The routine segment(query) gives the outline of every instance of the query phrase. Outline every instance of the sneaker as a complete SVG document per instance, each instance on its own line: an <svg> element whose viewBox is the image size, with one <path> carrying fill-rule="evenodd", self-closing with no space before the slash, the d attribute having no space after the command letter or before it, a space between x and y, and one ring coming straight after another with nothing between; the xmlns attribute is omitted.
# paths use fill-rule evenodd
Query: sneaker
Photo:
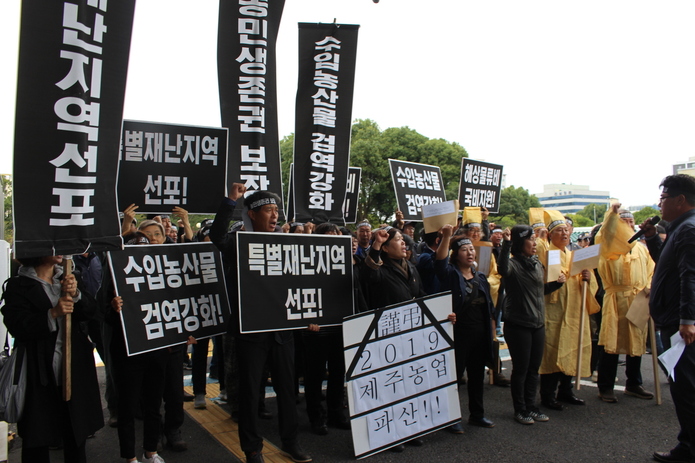
<svg viewBox="0 0 695 463"><path fill-rule="evenodd" d="M527 413L534 421L539 422L546 422L550 420L551 419L537 408L531 408Z"/></svg>
<svg viewBox="0 0 695 463"><path fill-rule="evenodd" d="M195 395L194 404L194 408L197 409L206 409L206 407L205 394L197 394Z"/></svg>
<svg viewBox="0 0 695 463"><path fill-rule="evenodd" d="M166 446L176 452L186 451L188 448L186 441L184 441L181 435L181 431L182 430L178 429L174 431L166 434Z"/></svg>
<svg viewBox="0 0 695 463"><path fill-rule="evenodd" d="M528 412L517 412L514 417L517 422L521 424L527 425L531 425L535 423L535 421Z"/></svg>
<svg viewBox="0 0 695 463"><path fill-rule="evenodd" d="M600 389L598 395L601 400L608 403L616 403L618 402L613 390L611 389L612 390L600 391Z"/></svg>
<svg viewBox="0 0 695 463"><path fill-rule="evenodd" d="M228 396L226 391L225 389L221 389L218 398L221 401L225 401L225 403L228 399Z"/></svg>
<svg viewBox="0 0 695 463"><path fill-rule="evenodd" d="M165 463L164 459L156 453L154 453L149 459L145 456L143 456L142 463Z"/></svg>
<svg viewBox="0 0 695 463"><path fill-rule="evenodd" d="M598 381L598 373L597 371L593 371L592 373L591 380L593 383L597 383Z"/></svg>
<svg viewBox="0 0 695 463"><path fill-rule="evenodd" d="M118 426L118 417L117 412L110 412L110 415L108 420L107 425L112 428L117 428Z"/></svg>
<svg viewBox="0 0 695 463"><path fill-rule="evenodd" d="M264 459L261 452L260 451L258 452L248 452L245 454L247 463L264 463Z"/></svg>
<svg viewBox="0 0 695 463"><path fill-rule="evenodd" d="M654 397L653 393L646 390L640 385L636 386L626 387L624 393L626 395L635 397L648 400Z"/></svg>

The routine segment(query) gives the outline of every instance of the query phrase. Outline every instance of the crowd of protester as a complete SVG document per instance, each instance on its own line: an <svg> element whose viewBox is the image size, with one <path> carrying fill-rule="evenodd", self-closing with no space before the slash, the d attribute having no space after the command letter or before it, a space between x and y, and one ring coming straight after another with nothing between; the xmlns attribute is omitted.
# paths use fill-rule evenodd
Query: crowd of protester
<svg viewBox="0 0 695 463"><path fill-rule="evenodd" d="M585 405L572 391L572 377L595 377L601 401L618 402L614 390L619 355L627 355L627 395L648 400L654 396L643 388L639 362L646 345L646 331L625 320L632 299L650 286L654 263L642 242L626 243L635 230L632 215L615 204L609 209L603 223L571 244L572 222L555 210L532 211L528 223L505 229L488 222L485 208L466 208L457 223L426 234L415 222L406 222L397 210L393 224L356 223L354 231L325 223L279 222L280 199L275 194L261 191L245 196L245 186L235 183L231 196L223 200L216 216L201 222L194 233L186 210L177 207L172 211L176 224L165 214L138 221L136 204L123 210L122 235L126 245L186 243L212 241L223 254L232 314L237 310L235 235L238 230L352 236L356 312L374 309L445 291L453 293L450 320L454 325L457 380L468 389L468 424L488 428L496 426L485 414L483 397L486 369L497 386L511 386L510 416L523 426L546 421L567 405ZM143 419L143 463L164 463L157 449L188 450L181 434L184 400L192 400L196 409L207 408L206 379L210 339L189 338L188 343L128 357L119 313L125 301L116 296L104 255L91 253L76 257L74 274L62 278L61 256L20 260L19 276L10 279L4 290L4 321L17 342L26 343L29 362L27 408L18 428L23 441L22 462L49 462L49 447L63 445L66 461L85 461L85 441L103 425L91 345L96 348L105 365L107 425L118 429L120 456L128 462L137 461L134 419ZM214 354L209 373L220 381L219 403L228 404L233 419L239 423L240 442L249 462L263 462L258 420L273 417L264 407L265 385L270 380L277 393L282 450L297 463L313 460L299 444L297 425L297 398L300 375L304 384L306 409L312 432L320 437L351 428L345 397L342 328L311 325L300 331L241 334L232 322L226 334L212 339ZM61 401L60 361L64 314L74 314L73 357L79 358L77 389L71 402ZM601 262L597 271L570 272L570 250L601 242ZM546 282L549 251L559 251L562 270L555 281ZM498 356L502 336L511 356L511 378L504 376ZM183 377L192 362L193 395L183 392ZM243 203L247 224L230 220L238 201ZM578 335L584 331L583 363L577 372ZM476 252L491 247L489 262L481 262ZM456 435L464 432L461 422L447 428ZM578 317L584 305L592 316L585 319ZM412 439L404 445L424 445L421 439ZM327 379L325 402L321 385ZM404 444L391 449L401 453Z"/></svg>

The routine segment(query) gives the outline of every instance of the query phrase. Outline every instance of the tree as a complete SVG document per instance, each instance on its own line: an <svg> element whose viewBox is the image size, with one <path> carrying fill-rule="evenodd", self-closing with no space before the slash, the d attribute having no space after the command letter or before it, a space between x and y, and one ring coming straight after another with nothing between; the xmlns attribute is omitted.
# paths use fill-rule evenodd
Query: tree
<svg viewBox="0 0 695 463"><path fill-rule="evenodd" d="M535 195L531 195L528 191L522 187L517 188L512 185L502 190L500 194L500 208L498 214L489 216L489 220L498 224L504 227L511 227L517 224L528 224L529 220L529 209L535 207L542 207L538 199Z"/></svg>
<svg viewBox="0 0 695 463"><path fill-rule="evenodd" d="M12 177L9 175L1 175L0 182L2 186L3 198L3 211L4 215L2 218L4 225L4 236L0 237L9 243L13 243L12 197Z"/></svg>
<svg viewBox="0 0 695 463"><path fill-rule="evenodd" d="M573 223L573 227L593 227L596 223L591 219L577 213L578 214L566 214L571 219Z"/></svg>
<svg viewBox="0 0 695 463"><path fill-rule="evenodd" d="M633 214L634 216L635 224L639 225L644 222L648 218L652 218L652 217L660 215L660 212L652 207L648 206Z"/></svg>
<svg viewBox="0 0 695 463"><path fill-rule="evenodd" d="M604 203L600 204L591 203L583 208L583 209L577 212L577 216L578 215L582 216L591 220L592 222L589 226L602 222L606 212L608 205Z"/></svg>
<svg viewBox="0 0 695 463"><path fill-rule="evenodd" d="M407 127L380 129L377 123L369 119L355 120L352 127L350 165L362 168L360 195L357 219L367 218L373 223L386 222L394 213L397 207L388 162L388 158L439 166L442 173L442 180L447 198L452 199L457 198L460 173L461 158L469 156L461 145L440 139L430 139L414 130ZM284 184L287 192L289 166L292 160L294 133L283 138L280 143Z"/></svg>

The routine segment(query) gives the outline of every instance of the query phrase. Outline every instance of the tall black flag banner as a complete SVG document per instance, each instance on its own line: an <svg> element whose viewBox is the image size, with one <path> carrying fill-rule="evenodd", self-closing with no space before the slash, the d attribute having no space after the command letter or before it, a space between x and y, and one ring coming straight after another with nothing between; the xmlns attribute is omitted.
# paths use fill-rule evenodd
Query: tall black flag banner
<svg viewBox="0 0 695 463"><path fill-rule="evenodd" d="M446 197L440 169L438 166L434 166L393 159L388 159L398 207L406 221L422 221L421 211L423 206L446 201Z"/></svg>
<svg viewBox="0 0 695 463"><path fill-rule="evenodd" d="M490 213L499 213L501 185L503 178L502 176L503 166L486 162L466 158L462 158L461 176L459 187L459 202L461 208L468 207L486 207Z"/></svg>
<svg viewBox="0 0 695 463"><path fill-rule="evenodd" d="M229 190L234 182L244 183L249 192L257 190L269 190L283 197L278 129L276 67L276 41L285 0L226 0L220 2L218 32L218 76L222 126L229 129L230 144L227 182ZM239 209L234 212L237 219L242 216ZM280 215L284 217L284 208L280 206Z"/></svg>
<svg viewBox="0 0 695 463"><path fill-rule="evenodd" d="M311 219L318 223L327 222L344 225L343 205L346 190L349 160L355 68L357 45L358 25L299 23L299 72L295 114L294 160L295 165L294 188L295 215L298 221L305 222Z"/></svg>
<svg viewBox="0 0 695 463"><path fill-rule="evenodd" d="M15 252L18 257L82 253L88 250L120 249L122 245L115 192L120 133L135 1L77 0L66 1L24 0L22 5L15 133L13 192L15 227Z"/></svg>
<svg viewBox="0 0 695 463"><path fill-rule="evenodd" d="M122 148L119 166L118 185L118 200L120 212L133 203L139 206L138 213L170 213L173 207L179 206L194 214L215 214L216 207L210 199L226 196L227 152L228 130L222 128L191 126L124 120L123 125Z"/></svg>
<svg viewBox="0 0 695 463"><path fill-rule="evenodd" d="M361 181L361 168L357 167L349 167L348 179L347 183L346 194L343 209L346 223L356 223L357 219L358 206Z"/></svg>

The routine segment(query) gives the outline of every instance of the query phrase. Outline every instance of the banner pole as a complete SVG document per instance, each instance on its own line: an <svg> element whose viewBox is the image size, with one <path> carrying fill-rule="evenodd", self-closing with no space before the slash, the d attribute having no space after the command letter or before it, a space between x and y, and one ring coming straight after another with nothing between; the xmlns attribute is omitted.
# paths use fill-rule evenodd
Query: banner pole
<svg viewBox="0 0 695 463"><path fill-rule="evenodd" d="M72 372L71 373L72 357L71 343L72 333L72 323L71 314L65 314L64 323L64 329L62 334L63 338L63 354L62 358L63 386L63 400L67 401L71 400ZM64 272L63 276L64 278L71 274L73 269L73 263L72 256L64 256L63 263ZM63 296L67 294L64 292Z"/></svg>
<svg viewBox="0 0 695 463"><path fill-rule="evenodd" d="M656 341L656 332L654 322L650 316L649 321L649 326L650 344L652 355L653 368L656 402L657 406L662 404L661 388L659 370L658 357L658 353Z"/></svg>
<svg viewBox="0 0 695 463"><path fill-rule="evenodd" d="M584 327L586 316L586 300L588 288L588 281L582 281L582 302L580 320L578 342L577 367L576 373L575 384L575 389L579 391L581 387L580 383L581 379L581 369L583 348Z"/></svg>

